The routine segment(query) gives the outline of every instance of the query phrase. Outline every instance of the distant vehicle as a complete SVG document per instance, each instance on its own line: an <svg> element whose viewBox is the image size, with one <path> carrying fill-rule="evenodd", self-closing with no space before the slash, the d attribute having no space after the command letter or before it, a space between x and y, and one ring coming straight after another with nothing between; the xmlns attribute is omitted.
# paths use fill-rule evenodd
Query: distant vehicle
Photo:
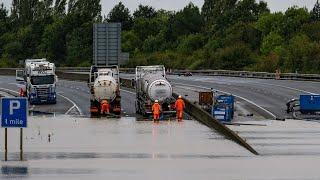
<svg viewBox="0 0 320 180"><path fill-rule="evenodd" d="M189 77L187 76L192 76L192 73L191 72L187 72L183 73L181 72L177 74L179 75L177 76L184 76Z"/></svg>
<svg viewBox="0 0 320 180"><path fill-rule="evenodd" d="M121 104L120 87L119 70L118 66L91 66L91 67L88 84L91 93L90 106L90 111L92 115L99 115L101 112L101 103L103 100L107 100L110 106L110 114L119 115L120 115L121 111Z"/></svg>
<svg viewBox="0 0 320 180"><path fill-rule="evenodd" d="M161 65L157 66L140 66L136 67L136 75L135 79L136 83L136 112L145 116L152 115L152 105L157 99L162 107L162 111L163 115L168 116L175 116L176 114L175 107L174 109L175 100L172 96L172 87L166 78L165 67Z"/></svg>
<svg viewBox="0 0 320 180"><path fill-rule="evenodd" d="M17 70L16 75L16 81L25 81L25 86L24 93L27 97L31 105L32 104L56 104L56 89L57 77L55 73L55 64L50 62L45 59L26 59L24 65L24 70Z"/></svg>
<svg viewBox="0 0 320 180"><path fill-rule="evenodd" d="M184 76L192 76L192 73L191 72L188 72L184 73Z"/></svg>

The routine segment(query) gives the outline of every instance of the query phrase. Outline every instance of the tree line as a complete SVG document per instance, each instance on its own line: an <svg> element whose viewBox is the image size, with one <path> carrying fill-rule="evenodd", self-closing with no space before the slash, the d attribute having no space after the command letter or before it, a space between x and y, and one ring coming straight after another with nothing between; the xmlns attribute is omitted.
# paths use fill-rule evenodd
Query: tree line
<svg viewBox="0 0 320 180"><path fill-rule="evenodd" d="M213 69L246 70L273 72L278 68L283 72L320 73L320 5L318 0L312 10L295 6L289 8L284 12L270 12L267 3L262 1L258 2L254 0L205 0L204 5L200 8L191 3L179 11L157 10L151 6L139 5L133 13L121 2L114 6L107 16L102 16L100 0L42 0L13 0L10 12L0 5L0 67L11 66L17 66L18 60L33 57L46 57L60 66L89 66L92 60L92 24L96 22L122 22L122 51L130 53L130 60L126 67L132 67L139 65L163 64L167 67L179 69Z"/></svg>

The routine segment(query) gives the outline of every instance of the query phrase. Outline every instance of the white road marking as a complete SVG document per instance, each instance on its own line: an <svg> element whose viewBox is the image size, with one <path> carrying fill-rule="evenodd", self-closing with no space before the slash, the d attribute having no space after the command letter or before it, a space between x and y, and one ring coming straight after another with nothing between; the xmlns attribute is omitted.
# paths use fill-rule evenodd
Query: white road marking
<svg viewBox="0 0 320 180"><path fill-rule="evenodd" d="M294 88L287 86L280 85L267 83L253 82L251 83L258 84L259 84L271 86L275 86L283 88L292 90L301 92L313 95L317 95L319 94L307 91L300 89Z"/></svg>
<svg viewBox="0 0 320 180"><path fill-rule="evenodd" d="M81 109L76 105L76 103L67 97L59 93L58 94L58 95L64 98L73 104L73 105L65 114L69 113L71 110L71 109L76 108L80 115L83 115L83 113Z"/></svg>
<svg viewBox="0 0 320 180"><path fill-rule="evenodd" d="M246 83L257 84L272 86L280 87L283 88L292 90L300 92L309 94L313 95L317 95L320 93L316 93L300 89L287 86L274 84L270 83L256 82L250 81L252 82L248 82L242 81ZM221 82L228 83L228 82L221 80L214 79L214 80L211 78L202 77L204 78L200 78L192 80L192 81L209 82L214 82L212 83ZM318 82L310 82L313 83L320 83Z"/></svg>
<svg viewBox="0 0 320 180"><path fill-rule="evenodd" d="M233 94L235 97L239 98L245 101L246 101L251 104L266 112L267 113L275 119L276 119L276 115L275 115L266 109L257 104L250 100L245 98L238 95ZM200 86L191 85L179 83L174 83L172 84L179 85L189 87L200 88L204 89L211 90L211 88ZM223 93L228 94L232 94L232 93L227 92L215 89L212 89L212 90Z"/></svg>
<svg viewBox="0 0 320 180"><path fill-rule="evenodd" d="M5 91L11 92L19 95L19 92L8 89L4 88L0 88L0 90Z"/></svg>

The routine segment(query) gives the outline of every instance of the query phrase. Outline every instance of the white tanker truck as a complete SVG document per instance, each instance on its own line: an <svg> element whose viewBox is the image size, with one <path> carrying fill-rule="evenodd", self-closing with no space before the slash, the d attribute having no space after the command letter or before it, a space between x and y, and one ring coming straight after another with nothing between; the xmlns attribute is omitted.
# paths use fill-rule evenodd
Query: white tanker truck
<svg viewBox="0 0 320 180"><path fill-rule="evenodd" d="M166 78L165 67L161 65L156 66L136 66L136 75L135 79L136 83L136 112L145 116L152 115L152 106L155 100L158 100L162 108L162 113L166 116L175 116L176 114L175 107L174 109L175 100L172 96L172 87Z"/></svg>
<svg viewBox="0 0 320 180"><path fill-rule="evenodd" d="M88 84L91 94L90 107L90 111L92 115L99 115L101 112L101 103L103 100L107 100L109 104L110 114L120 115L121 111L121 99L119 85L120 80L119 79L119 71L118 66L98 66L100 67L95 66L91 66L91 67Z"/></svg>

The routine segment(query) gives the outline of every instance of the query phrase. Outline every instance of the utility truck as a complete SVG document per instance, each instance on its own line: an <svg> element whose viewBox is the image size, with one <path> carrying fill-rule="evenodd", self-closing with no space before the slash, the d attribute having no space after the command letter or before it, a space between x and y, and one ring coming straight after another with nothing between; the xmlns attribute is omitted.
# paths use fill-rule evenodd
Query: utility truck
<svg viewBox="0 0 320 180"><path fill-rule="evenodd" d="M56 104L56 89L57 77L55 73L55 64L50 62L45 59L26 59L24 62L24 70L17 70L16 75L17 81L24 81L25 86L23 89L24 94L28 99L30 104Z"/></svg>
<svg viewBox="0 0 320 180"><path fill-rule="evenodd" d="M136 86L136 112L141 115L146 116L152 115L152 106L156 99L158 100L161 106L163 115L171 117L176 115L175 106L175 100L172 96L172 86L166 78L166 73L164 65L158 65L156 66L137 66L136 69L135 82Z"/></svg>
<svg viewBox="0 0 320 180"><path fill-rule="evenodd" d="M90 109L91 115L98 115L107 113L102 111L104 110L101 108L103 101L107 101L109 105L109 112L106 114L113 115L120 115L121 111L121 104L120 87L119 70L118 66L91 66L89 77L88 86L90 90L91 94L90 105Z"/></svg>

